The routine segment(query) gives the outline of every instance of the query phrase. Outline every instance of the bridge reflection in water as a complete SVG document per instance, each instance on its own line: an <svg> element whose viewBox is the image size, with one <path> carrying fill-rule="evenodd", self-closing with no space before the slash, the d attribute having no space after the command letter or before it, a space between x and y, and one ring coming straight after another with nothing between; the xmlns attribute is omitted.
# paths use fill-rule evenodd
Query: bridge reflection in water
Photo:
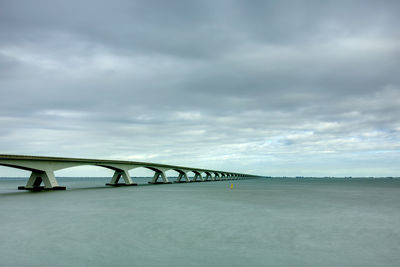
<svg viewBox="0 0 400 267"><path fill-rule="evenodd" d="M98 166L110 169L114 171L113 178L105 185L114 186L133 186L137 185L130 176L129 171L136 168L143 167L154 171L153 180L148 183L156 184L161 183L166 184L171 183L166 176L165 172L172 169L180 174L175 182L179 183L184 182L198 182L213 181L247 179L256 177L258 176L240 173L187 167L152 163L128 161L73 158L12 155L8 155L0 154L0 165L31 171L31 174L26 185L17 188L21 190L30 190L34 191L47 190L64 190L67 188L59 185L54 174L55 171L72 167L87 165ZM188 173L194 173L193 180L189 180ZM119 183L122 177L123 182Z"/></svg>

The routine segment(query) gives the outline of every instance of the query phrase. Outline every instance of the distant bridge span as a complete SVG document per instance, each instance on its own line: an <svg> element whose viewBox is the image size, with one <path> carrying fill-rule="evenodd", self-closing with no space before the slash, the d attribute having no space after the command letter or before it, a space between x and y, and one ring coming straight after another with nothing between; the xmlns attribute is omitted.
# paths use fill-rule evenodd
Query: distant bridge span
<svg viewBox="0 0 400 267"><path fill-rule="evenodd" d="M175 182L198 182L222 180L232 180L253 178L258 176L246 174L206 169L151 163L131 161L93 159L50 157L14 155L10 155L0 154L0 165L31 171L30 177L26 185L17 188L21 190L30 190L34 191L45 190L64 190L67 188L59 185L54 174L55 171L72 167L87 165L98 166L110 169L114 171L113 178L112 176L110 183L105 184L112 186L133 186L138 184L133 182L128 171L135 168L143 167L154 171L155 173L151 182L153 184L162 183L166 184L170 182L164 172L170 170L174 170L180 174ZM188 178L188 173L193 171L194 175L193 181ZM118 183L122 177L124 183ZM43 182L44 186L40 186Z"/></svg>

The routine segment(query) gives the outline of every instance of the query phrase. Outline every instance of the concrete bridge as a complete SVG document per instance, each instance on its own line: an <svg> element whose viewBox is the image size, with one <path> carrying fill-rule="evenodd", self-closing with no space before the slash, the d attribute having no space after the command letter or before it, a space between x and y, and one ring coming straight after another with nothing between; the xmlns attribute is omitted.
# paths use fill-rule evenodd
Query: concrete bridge
<svg viewBox="0 0 400 267"><path fill-rule="evenodd" d="M253 178L257 176L247 174L214 170L178 166L152 163L129 161L73 158L50 157L11 155L0 154L0 165L24 170L31 171L30 177L26 185L17 188L21 190L30 190L34 191L45 190L64 190L67 188L59 185L54 174L55 171L72 167L87 165L98 166L110 169L114 171L113 178L105 185L114 186L133 186L137 185L130 176L128 171L135 168L143 167L154 171L154 175L151 183L155 184L162 183L166 184L171 183L166 176L165 172L169 170L175 170L179 175L175 182L199 182L223 180L232 180ZM189 173L193 173L194 177L191 181L188 176ZM122 177L123 182L119 183ZM44 186L40 186L43 182Z"/></svg>

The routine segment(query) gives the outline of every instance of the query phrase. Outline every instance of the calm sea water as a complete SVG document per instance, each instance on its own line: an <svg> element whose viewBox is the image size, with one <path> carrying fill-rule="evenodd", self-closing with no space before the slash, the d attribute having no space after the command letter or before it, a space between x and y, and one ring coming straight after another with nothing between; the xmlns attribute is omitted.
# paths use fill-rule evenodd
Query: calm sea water
<svg viewBox="0 0 400 267"><path fill-rule="evenodd" d="M0 266L196 266L396 266L400 266L400 181L396 179L259 179L186 184L148 185L112 188L103 186L110 179L96 178L59 178L59 183L68 187L68 191L43 192L35 193L15 190L18 185L24 185L27 179L4 179L0 180ZM137 179L143 184L149 179Z"/></svg>

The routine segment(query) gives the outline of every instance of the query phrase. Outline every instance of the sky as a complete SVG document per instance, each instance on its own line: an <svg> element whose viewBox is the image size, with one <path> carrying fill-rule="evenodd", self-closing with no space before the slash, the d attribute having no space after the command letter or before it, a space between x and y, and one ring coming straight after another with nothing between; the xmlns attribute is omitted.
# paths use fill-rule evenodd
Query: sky
<svg viewBox="0 0 400 267"><path fill-rule="evenodd" d="M154 1L54 0L0 0L0 154L14 154L132 160L277 176L400 176L400 2L387 0L377 1L329 1L311 0L307 1L185 0ZM80 167L74 170L63 170L61 174L101 175L103 171L87 167ZM13 169L0 167L0 176L21 173Z"/></svg>

